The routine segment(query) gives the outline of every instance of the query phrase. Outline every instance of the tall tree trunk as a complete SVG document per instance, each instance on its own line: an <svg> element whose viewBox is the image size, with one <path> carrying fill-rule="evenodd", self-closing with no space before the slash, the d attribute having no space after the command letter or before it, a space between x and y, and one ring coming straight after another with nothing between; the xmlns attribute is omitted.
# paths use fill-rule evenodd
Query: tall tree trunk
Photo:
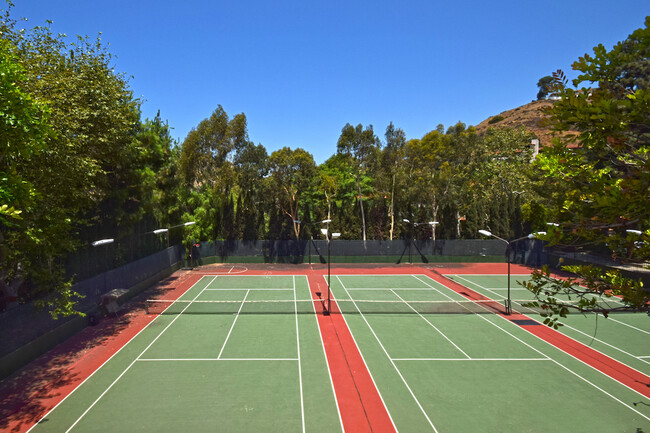
<svg viewBox="0 0 650 433"><path fill-rule="evenodd" d="M433 218L432 222L436 222L438 221L437 217L439 209L439 207L435 198L436 197L434 197L432 205ZM436 225L432 223L432 240L435 241L436 239Z"/></svg>
<svg viewBox="0 0 650 433"><path fill-rule="evenodd" d="M366 227L364 210L360 184L360 180L358 179L357 178L357 183L359 196L360 208L361 212L362 224L362 238L364 242L364 246L365 248L366 234Z"/></svg>
<svg viewBox="0 0 650 433"><path fill-rule="evenodd" d="M391 241L393 240L394 226L394 199L395 179L396 177L394 173L393 177L391 195L391 202L389 210L390 220L391 218L389 236Z"/></svg>

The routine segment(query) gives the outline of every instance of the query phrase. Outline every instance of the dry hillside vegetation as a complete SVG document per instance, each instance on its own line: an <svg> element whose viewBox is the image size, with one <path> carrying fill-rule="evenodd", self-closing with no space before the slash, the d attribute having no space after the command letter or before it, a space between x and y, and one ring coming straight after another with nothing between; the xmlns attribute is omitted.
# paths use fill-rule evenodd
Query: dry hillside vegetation
<svg viewBox="0 0 650 433"><path fill-rule="evenodd" d="M540 109L551 106L553 102L548 100L538 100L527 104L514 109L508 110L485 120L476 126L477 134L484 134L489 127L505 127L514 128L520 126L524 126L530 131L535 133L540 140L540 146L549 146L553 137L559 134L539 125L539 123L545 116Z"/></svg>

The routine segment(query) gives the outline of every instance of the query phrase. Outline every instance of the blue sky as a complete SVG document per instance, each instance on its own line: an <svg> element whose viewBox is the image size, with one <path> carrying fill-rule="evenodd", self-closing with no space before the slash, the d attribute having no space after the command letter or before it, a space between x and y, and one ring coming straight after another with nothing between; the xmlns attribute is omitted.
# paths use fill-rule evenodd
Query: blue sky
<svg viewBox="0 0 650 433"><path fill-rule="evenodd" d="M263 144L270 153L282 147L303 148L312 153L319 164L335 153L337 139L345 123L372 125L380 138L391 121L411 138L420 138L441 123L447 127L460 121L472 126L498 113L528 103L536 97L538 79L562 68L571 78L570 64L600 43L609 48L643 25L650 12L648 1L620 0L616 2L595 0L505 1L480 1L448 2L405 0L349 1L157 0L14 0L13 18L28 17L25 27L44 24L46 19L53 20L52 30L72 35L100 36L115 57L114 69L133 77L129 83L136 97L143 99L143 115L152 118L159 109L179 140L221 104L230 116L243 112L247 115L250 140Z"/></svg>

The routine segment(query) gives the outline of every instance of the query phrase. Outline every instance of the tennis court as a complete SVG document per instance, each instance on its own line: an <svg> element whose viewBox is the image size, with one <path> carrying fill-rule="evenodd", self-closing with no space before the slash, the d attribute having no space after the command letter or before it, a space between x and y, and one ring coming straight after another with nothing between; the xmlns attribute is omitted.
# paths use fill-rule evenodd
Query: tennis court
<svg viewBox="0 0 650 433"><path fill-rule="evenodd" d="M332 267L330 314L326 314L328 278L325 268L303 268L298 271L243 271L239 274L195 272L190 285L175 299L148 301L148 323L29 430L34 432L101 431L243 431L313 432L363 431L438 432L546 432L551 431L650 432L650 332L645 315L620 314L610 319L599 318L594 336L595 317L571 316L561 333L538 324L536 313L502 315L505 275L442 274L416 266L379 269ZM585 361L584 354L603 356L599 364ZM524 274L513 276L513 280L529 277ZM520 294L515 283L512 292Z"/></svg>

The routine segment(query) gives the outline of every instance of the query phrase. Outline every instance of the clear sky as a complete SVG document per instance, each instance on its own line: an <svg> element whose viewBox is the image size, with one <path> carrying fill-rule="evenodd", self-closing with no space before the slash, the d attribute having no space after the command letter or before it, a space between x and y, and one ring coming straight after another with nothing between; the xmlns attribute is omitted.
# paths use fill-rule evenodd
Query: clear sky
<svg viewBox="0 0 650 433"><path fill-rule="evenodd" d="M243 112L247 115L250 140L263 144L270 153L282 147L303 148L312 153L319 164L335 153L337 139L345 123L372 125L380 138L391 121L411 138L420 138L441 123L446 127L461 121L471 126L501 112L535 100L538 79L561 68L572 78L570 64L600 43L609 48L644 24L645 15L650 15L648 0L548 0L543 2L527 0L492 1L378 0L315 1L305 0L14 0L13 18L28 17L27 28L52 19L54 32L95 37L101 31L103 43L109 43L116 70L131 76L130 85L136 97L143 99L143 116L153 118L159 109L179 140L221 104L230 116Z"/></svg>

